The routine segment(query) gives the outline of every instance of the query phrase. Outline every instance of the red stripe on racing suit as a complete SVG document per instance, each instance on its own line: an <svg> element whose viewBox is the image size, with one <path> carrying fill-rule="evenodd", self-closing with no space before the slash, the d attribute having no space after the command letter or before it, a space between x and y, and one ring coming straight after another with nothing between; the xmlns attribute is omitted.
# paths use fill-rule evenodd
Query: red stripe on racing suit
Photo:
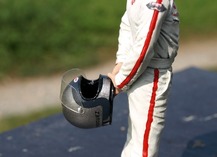
<svg viewBox="0 0 217 157"><path fill-rule="evenodd" d="M136 8L137 2L143 3L137 0L133 5L129 6L129 4L124 16L123 17L122 22L125 26L122 34L120 30L119 39L122 35L122 41L126 36L128 41L121 43L119 42L120 47L124 45L129 44L121 51L129 51L124 54L121 60L123 64L118 74L116 75L115 80L117 87L121 89L128 88L144 71L148 67L151 60L155 55L154 46L158 39L160 33L163 20L166 17L168 8L170 7L170 2L167 0L158 0L155 4L161 5L163 1L166 3L162 6L167 10L161 11L154 9L147 8L147 4L154 1L148 0L143 5L144 12L141 9ZM137 21L144 22L138 24ZM145 11L146 12L146 16L143 15ZM131 40L131 46L129 41L129 40ZM132 37L130 38L130 34ZM122 56L118 54L118 52L117 55ZM134 34L135 36L131 35Z"/></svg>
<svg viewBox="0 0 217 157"><path fill-rule="evenodd" d="M158 88L159 71L160 70L156 69L154 71L154 81L153 85L152 94L150 102L150 104L148 112L148 116L146 124L146 129L144 134L143 145L143 157L148 157L148 151L149 145L148 140L149 142L149 137L152 121L153 123L153 114L155 105L156 93L156 92Z"/></svg>

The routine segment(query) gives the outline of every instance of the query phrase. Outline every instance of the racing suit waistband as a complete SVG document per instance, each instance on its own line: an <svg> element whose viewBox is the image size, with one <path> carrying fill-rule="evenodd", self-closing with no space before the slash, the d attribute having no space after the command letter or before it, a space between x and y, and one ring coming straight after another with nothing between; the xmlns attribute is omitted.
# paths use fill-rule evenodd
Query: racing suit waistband
<svg viewBox="0 0 217 157"><path fill-rule="evenodd" d="M171 68L172 62L173 64L174 59L169 58L169 59L156 58L152 58L148 66L150 68L165 69Z"/></svg>

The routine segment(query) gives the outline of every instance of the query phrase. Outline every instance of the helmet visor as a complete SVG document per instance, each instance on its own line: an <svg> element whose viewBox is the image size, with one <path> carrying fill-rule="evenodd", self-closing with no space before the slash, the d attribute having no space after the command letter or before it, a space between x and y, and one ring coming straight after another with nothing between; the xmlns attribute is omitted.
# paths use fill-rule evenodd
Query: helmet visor
<svg viewBox="0 0 217 157"><path fill-rule="evenodd" d="M85 77L85 75L83 71L79 69L72 69L64 73L61 82L60 99L62 104L65 107L73 111L78 113L82 113L83 111L83 107L81 103L81 102L75 100L76 98L76 90L70 83L76 80L81 75Z"/></svg>

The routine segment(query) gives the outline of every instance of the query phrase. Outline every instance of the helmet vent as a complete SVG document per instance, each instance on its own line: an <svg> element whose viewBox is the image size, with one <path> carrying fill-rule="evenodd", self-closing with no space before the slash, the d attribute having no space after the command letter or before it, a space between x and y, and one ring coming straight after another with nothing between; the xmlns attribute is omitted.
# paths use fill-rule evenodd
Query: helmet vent
<svg viewBox="0 0 217 157"><path fill-rule="evenodd" d="M98 89L99 85L99 80L88 80L83 77L81 80L81 85L80 83L81 87L80 85L81 89L81 93L83 97L84 98L88 99L92 99L96 97L97 97L99 90L98 92L99 87Z"/></svg>

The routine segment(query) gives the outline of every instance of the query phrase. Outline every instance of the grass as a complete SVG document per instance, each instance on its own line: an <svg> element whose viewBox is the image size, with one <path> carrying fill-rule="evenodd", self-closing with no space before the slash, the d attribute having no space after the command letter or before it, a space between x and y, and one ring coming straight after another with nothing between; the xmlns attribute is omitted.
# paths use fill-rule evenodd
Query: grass
<svg viewBox="0 0 217 157"><path fill-rule="evenodd" d="M20 126L25 125L38 120L44 118L45 118L51 115L61 112L60 109L61 108L55 107L51 108L44 109L36 112L29 113L31 114L26 114L14 116L5 117L1 119L0 120L0 133L13 129Z"/></svg>
<svg viewBox="0 0 217 157"><path fill-rule="evenodd" d="M216 5L217 7L217 1L206 1L206 2L202 0L176 0L177 5L179 10L181 22L180 24L181 34L181 38L184 40L188 39L188 38L196 40L197 38L210 37L217 35L217 29L216 31L217 23L217 19L215 16L217 13Z"/></svg>
<svg viewBox="0 0 217 157"><path fill-rule="evenodd" d="M20 1L14 0L0 0L0 7L0 78L11 77L23 77L43 75L49 75L57 72L61 72L76 67L81 68L104 62L115 57L115 52L117 48L117 43L118 31L121 17L125 9L126 0L113 1L103 0L98 1L92 0L85 1L70 0L72 1L64 0L60 1L56 0L39 0L35 1L25 0ZM190 0L176 0L177 5L180 13L181 25L181 39L184 40L195 37L213 36L217 34L217 18L215 17L217 13L217 1Z"/></svg>
<svg viewBox="0 0 217 157"><path fill-rule="evenodd" d="M103 59L97 55L103 53L110 54L110 58L114 58L114 47L116 47L119 23L125 7L124 0L116 1L100 0L102 1L89 0L84 2L83 0L78 1L76 0L69 1L65 0L60 1L56 0L39 0L35 1L25 0L20 1L14 0L1 0L0 3L0 59L0 77L4 78L5 76L23 77L43 75L49 75L58 72L62 72L74 67L82 68L103 62L108 58Z"/></svg>

